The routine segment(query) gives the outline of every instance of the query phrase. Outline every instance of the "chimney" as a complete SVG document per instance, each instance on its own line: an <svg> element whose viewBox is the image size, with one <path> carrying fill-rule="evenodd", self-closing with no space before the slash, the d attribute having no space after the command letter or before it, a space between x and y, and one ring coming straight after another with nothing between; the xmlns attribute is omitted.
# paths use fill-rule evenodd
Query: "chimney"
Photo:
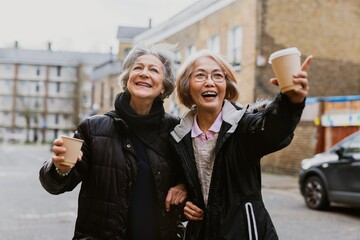
<svg viewBox="0 0 360 240"><path fill-rule="evenodd" d="M149 23L148 27L149 29L152 28L152 20L153 19L149 18Z"/></svg>
<svg viewBox="0 0 360 240"><path fill-rule="evenodd" d="M48 51L52 51L52 43L50 42L48 42Z"/></svg>

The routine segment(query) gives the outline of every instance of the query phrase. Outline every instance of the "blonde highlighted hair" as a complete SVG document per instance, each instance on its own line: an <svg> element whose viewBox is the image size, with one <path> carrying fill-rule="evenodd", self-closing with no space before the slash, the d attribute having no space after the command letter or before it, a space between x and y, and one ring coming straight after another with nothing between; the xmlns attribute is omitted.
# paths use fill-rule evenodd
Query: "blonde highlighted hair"
<svg viewBox="0 0 360 240"><path fill-rule="evenodd" d="M190 94L190 81L191 75L194 69L193 67L197 60L201 58L208 57L214 60L219 66L225 74L226 86L226 91L225 98L231 102L236 102L239 97L239 93L237 85L237 81L238 81L236 72L234 71L232 67L224 57L216 53L209 50L201 50L189 56L184 62L179 69L177 75L176 91L180 103L189 108L190 108L195 104Z"/></svg>

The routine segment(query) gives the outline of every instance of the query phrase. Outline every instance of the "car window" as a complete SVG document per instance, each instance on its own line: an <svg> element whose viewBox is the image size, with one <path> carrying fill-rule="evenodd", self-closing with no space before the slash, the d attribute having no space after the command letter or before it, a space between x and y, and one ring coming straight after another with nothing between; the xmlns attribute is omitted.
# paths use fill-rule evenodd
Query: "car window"
<svg viewBox="0 0 360 240"><path fill-rule="evenodd" d="M352 156L354 154L359 154L360 152L360 134L359 134L342 145L343 149L344 149L343 154L345 156Z"/></svg>

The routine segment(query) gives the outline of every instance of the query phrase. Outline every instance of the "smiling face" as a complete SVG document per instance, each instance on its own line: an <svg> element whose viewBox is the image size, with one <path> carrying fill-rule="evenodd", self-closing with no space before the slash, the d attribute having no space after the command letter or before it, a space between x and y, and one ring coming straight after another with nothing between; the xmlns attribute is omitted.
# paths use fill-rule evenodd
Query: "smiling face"
<svg viewBox="0 0 360 240"><path fill-rule="evenodd" d="M226 91L226 85L225 74L216 61L209 57L201 57L194 63L193 68L194 69L190 77L189 88L190 86L190 94L194 103L197 107L198 111L213 112L217 114L221 111L222 105L225 97ZM223 81L220 79L223 78Z"/></svg>
<svg viewBox="0 0 360 240"><path fill-rule="evenodd" d="M149 101L153 102L156 97L160 95L164 88L163 84L164 82L164 67L162 63L158 58L153 55L143 55L138 57L131 69L129 75L129 79L127 83L127 88L131 96L132 101Z"/></svg>

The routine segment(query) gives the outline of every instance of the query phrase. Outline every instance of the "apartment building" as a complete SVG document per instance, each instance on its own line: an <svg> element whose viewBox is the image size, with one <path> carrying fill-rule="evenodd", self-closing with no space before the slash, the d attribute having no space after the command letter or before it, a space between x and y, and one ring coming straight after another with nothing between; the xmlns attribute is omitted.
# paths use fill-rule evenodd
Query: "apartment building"
<svg viewBox="0 0 360 240"><path fill-rule="evenodd" d="M0 49L0 127L1 135L7 140L26 142L47 142L52 140L62 134L71 135L81 119L90 114L92 106L91 97L91 93L92 85L90 79L94 66L107 61L113 58L112 54L96 53L68 52L62 52L52 51L50 43L47 50L40 50L20 49L16 42L14 48L4 48Z"/></svg>

